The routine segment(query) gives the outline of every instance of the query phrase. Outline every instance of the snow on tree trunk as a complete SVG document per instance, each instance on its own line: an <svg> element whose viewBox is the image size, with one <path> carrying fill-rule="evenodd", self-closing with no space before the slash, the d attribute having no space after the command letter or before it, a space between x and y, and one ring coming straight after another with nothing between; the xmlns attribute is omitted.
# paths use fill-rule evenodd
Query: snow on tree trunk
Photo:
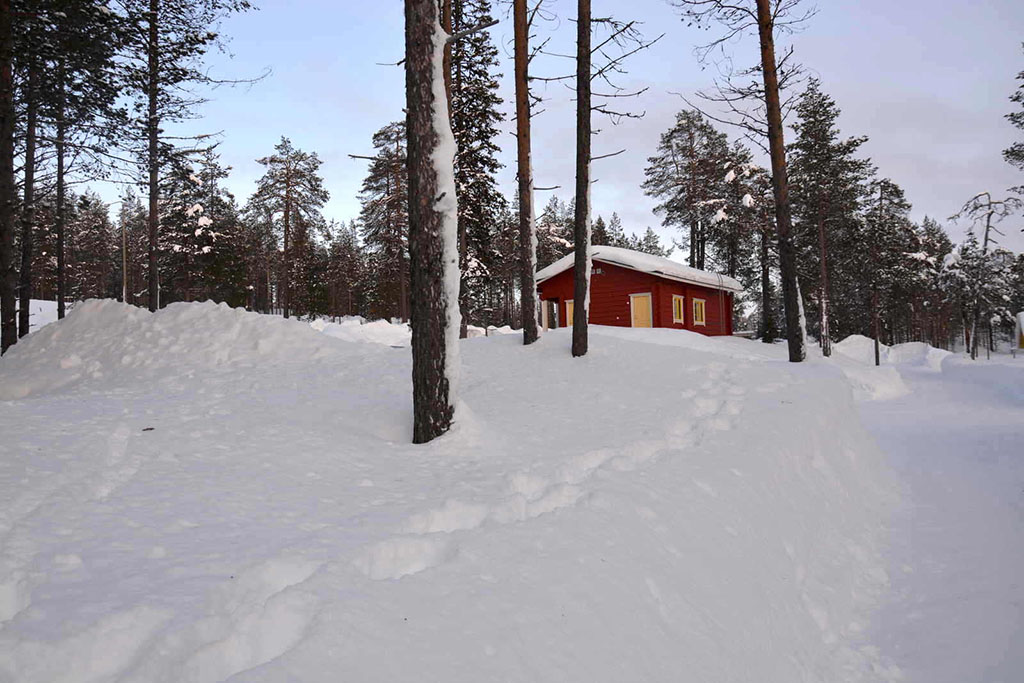
<svg viewBox="0 0 1024 683"><path fill-rule="evenodd" d="M574 271L574 308L572 342L572 355L576 357L586 355L588 348L588 334L589 290L591 266L590 231L591 100L591 29L590 0L578 0L576 97L577 105L576 195L574 225L575 256Z"/></svg>
<svg viewBox="0 0 1024 683"><path fill-rule="evenodd" d="M459 367L458 342L461 319L459 304L460 277L459 266L457 206L454 173L455 141L450 127L444 81L444 49L448 36L439 25L436 0L406 0L406 77L409 195L409 242L412 289L411 317L413 365L414 443L425 443L447 431L453 419Z"/></svg>

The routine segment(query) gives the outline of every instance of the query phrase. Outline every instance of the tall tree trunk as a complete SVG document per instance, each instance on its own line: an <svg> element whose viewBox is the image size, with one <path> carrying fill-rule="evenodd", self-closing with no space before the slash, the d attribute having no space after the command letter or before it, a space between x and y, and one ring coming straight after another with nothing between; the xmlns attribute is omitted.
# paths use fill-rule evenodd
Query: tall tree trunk
<svg viewBox="0 0 1024 683"><path fill-rule="evenodd" d="M66 212L65 163L66 149L65 144L66 132L64 74L61 65L58 78L58 99L55 148L56 156L56 196L55 219L57 270L57 319L65 318L67 291L66 252Z"/></svg>
<svg viewBox="0 0 1024 683"><path fill-rule="evenodd" d="M871 292L871 310L873 328L874 346L874 358L876 367L880 365L880 342L879 340L881 331L879 309L879 297L877 284L872 283Z"/></svg>
<svg viewBox="0 0 1024 683"><path fill-rule="evenodd" d="M30 67L25 91L26 103L26 138L24 172L24 198L22 220L21 264L19 276L19 309L18 336L23 337L30 332L30 303L32 292L32 264L34 244L35 199L34 192L38 98L35 88L37 74L35 67Z"/></svg>
<svg viewBox="0 0 1024 683"><path fill-rule="evenodd" d="M577 100L577 138L574 237L575 244L574 275L574 307L572 341L572 357L584 356L588 350L588 332L587 323L589 304L590 255L590 174L591 152L591 17L590 0L578 0L576 96Z"/></svg>
<svg viewBox="0 0 1024 683"><path fill-rule="evenodd" d="M291 222L291 185L290 170L286 168L285 191L285 197L283 215L283 267L282 300L283 317L288 320L291 294L292 267L291 260L291 236L290 232Z"/></svg>
<svg viewBox="0 0 1024 683"><path fill-rule="evenodd" d="M800 319L796 265L796 254L791 235L792 228L788 189L788 181L776 59L774 47L774 22L771 7L771 0L756 0L762 68L769 133L769 143L778 240L780 273L782 284L790 362L803 362L807 356Z"/></svg>
<svg viewBox="0 0 1024 683"><path fill-rule="evenodd" d="M991 223L993 212L990 210L986 215L986 225L983 240L981 259L976 283L977 293L973 307L973 317L971 327L970 355L973 360L976 360L978 355L978 329L981 311L981 289L983 282L987 275L987 268L986 264L987 250L990 237Z"/></svg>
<svg viewBox="0 0 1024 683"><path fill-rule="evenodd" d="M128 254L127 225L127 220L121 225L121 244L122 278L122 286L121 301L128 304Z"/></svg>
<svg viewBox="0 0 1024 683"><path fill-rule="evenodd" d="M698 240L698 236L695 222L691 222L690 227L690 251L688 257L688 265L693 268L697 268Z"/></svg>
<svg viewBox="0 0 1024 683"><path fill-rule="evenodd" d="M829 296L826 235L824 224L824 216L819 213L818 227L820 274L820 342L823 355L828 358L831 354L831 347L829 323Z"/></svg>
<svg viewBox="0 0 1024 683"><path fill-rule="evenodd" d="M762 326L761 333L762 343L774 343L776 332L772 304L769 253L768 242L769 238L767 229L762 229L760 237L761 297L761 322Z"/></svg>
<svg viewBox="0 0 1024 683"><path fill-rule="evenodd" d="M406 81L409 242L412 298L411 315L413 371L413 443L425 443L446 432L452 423L456 388L452 384L457 370L460 317L457 284L460 280L457 237L458 225L453 165L455 147L448 116L446 99L437 96L443 93L443 42L446 36L439 25L436 0L405 0L405 61Z"/></svg>
<svg viewBox="0 0 1024 683"><path fill-rule="evenodd" d="M17 332L15 308L15 291L16 281L13 267L15 202L14 153L15 112L14 108L12 11L9 0L0 0L0 355L17 342Z"/></svg>
<svg viewBox="0 0 1024 683"><path fill-rule="evenodd" d="M536 241L534 221L530 107L528 73L529 66L527 0L514 0L513 10L514 28L515 92L516 103L520 250L520 288L521 314L524 346L536 341L538 337L537 312L537 294L535 281L536 259Z"/></svg>
<svg viewBox="0 0 1024 683"><path fill-rule="evenodd" d="M148 109L147 125L148 145L147 155L148 179L148 213L147 217L148 239L148 303L150 312L155 312L159 306L158 239L159 160L158 140L159 128L158 105L159 86L158 21L159 0L150 0L149 7L147 57L148 80L147 87Z"/></svg>

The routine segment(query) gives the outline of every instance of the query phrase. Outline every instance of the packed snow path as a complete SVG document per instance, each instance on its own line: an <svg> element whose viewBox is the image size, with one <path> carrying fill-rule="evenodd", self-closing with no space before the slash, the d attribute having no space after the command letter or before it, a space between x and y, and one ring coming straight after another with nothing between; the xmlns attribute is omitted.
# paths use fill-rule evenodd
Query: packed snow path
<svg viewBox="0 0 1024 683"><path fill-rule="evenodd" d="M1011 682L1024 680L1024 360L976 363L950 356L939 373L924 366L896 365L911 393L895 400L859 403L862 417L905 484L904 502L894 515L890 553L891 602L875 617L874 641L882 645L882 652L901 668L907 683Z"/></svg>

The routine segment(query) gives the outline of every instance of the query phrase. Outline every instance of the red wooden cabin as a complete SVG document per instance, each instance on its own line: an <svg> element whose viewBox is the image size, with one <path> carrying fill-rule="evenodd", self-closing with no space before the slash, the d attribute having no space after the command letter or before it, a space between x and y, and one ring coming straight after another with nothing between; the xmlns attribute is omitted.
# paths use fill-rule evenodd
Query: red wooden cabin
<svg viewBox="0 0 1024 683"><path fill-rule="evenodd" d="M588 322L599 325L687 329L709 335L732 335L733 295L742 291L740 283L733 278L692 268L667 259L617 247L597 246L592 248L591 298ZM574 306L573 275L574 254L570 253L537 273L537 284L541 302L542 325L546 328L571 325Z"/></svg>

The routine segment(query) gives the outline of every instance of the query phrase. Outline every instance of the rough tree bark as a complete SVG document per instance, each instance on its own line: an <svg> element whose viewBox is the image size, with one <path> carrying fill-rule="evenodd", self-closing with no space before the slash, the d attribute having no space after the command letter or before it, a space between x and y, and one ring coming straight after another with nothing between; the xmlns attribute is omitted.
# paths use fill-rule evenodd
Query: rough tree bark
<svg viewBox="0 0 1024 683"><path fill-rule="evenodd" d="M147 218L148 238L148 304L150 312L155 312L159 306L159 285L157 244L158 234L158 210L159 188L158 183L159 169L158 146L159 123L158 106L159 85L158 20L159 0L150 0L150 8L148 20L147 64L148 74L147 94L148 100L148 115L146 124L148 140L148 214Z"/></svg>
<svg viewBox="0 0 1024 683"><path fill-rule="evenodd" d="M35 88L37 74L35 67L30 67L25 91L26 97L26 139L24 169L24 197L22 219L21 265L19 275L19 309L18 336L23 337L30 332L30 303L32 291L32 263L34 244L35 186L36 136L37 132L38 98Z"/></svg>
<svg viewBox="0 0 1024 683"><path fill-rule="evenodd" d="M537 312L536 308L537 298L535 279L536 253L533 198L533 185L531 151L531 130L528 74L529 60L528 48L529 34L527 11L527 0L514 0L513 10L514 30L514 62L517 133L518 179L521 282L520 295L524 345L528 345L538 340Z"/></svg>
<svg viewBox="0 0 1024 683"><path fill-rule="evenodd" d="M588 331L587 327L590 256L590 179L591 147L591 15L590 0L578 0L576 93L577 105L577 144L574 231L575 250L574 269L574 306L572 344L572 357L584 356L588 349Z"/></svg>
<svg viewBox="0 0 1024 683"><path fill-rule="evenodd" d="M757 15L768 127L768 131L779 254L779 261L786 321L789 358L790 362L803 362L806 356L805 341L800 323L795 250L791 237L792 226L782 120L777 69L774 44L774 23L770 0L757 0Z"/></svg>
<svg viewBox="0 0 1024 683"><path fill-rule="evenodd" d="M12 13L9 0L0 0L0 355L17 342L17 335L15 309L15 275L13 267L15 199L14 164L14 130L13 55Z"/></svg>
<svg viewBox="0 0 1024 683"><path fill-rule="evenodd" d="M458 294L450 291L451 278L458 277L458 248L454 242L457 220L453 165L454 142L451 132L443 86L442 43L446 37L438 22L437 0L405 0L407 143L411 301L413 405L414 410L413 443L426 443L450 429L454 413L454 390L451 381L457 360L457 334L460 323Z"/></svg>

